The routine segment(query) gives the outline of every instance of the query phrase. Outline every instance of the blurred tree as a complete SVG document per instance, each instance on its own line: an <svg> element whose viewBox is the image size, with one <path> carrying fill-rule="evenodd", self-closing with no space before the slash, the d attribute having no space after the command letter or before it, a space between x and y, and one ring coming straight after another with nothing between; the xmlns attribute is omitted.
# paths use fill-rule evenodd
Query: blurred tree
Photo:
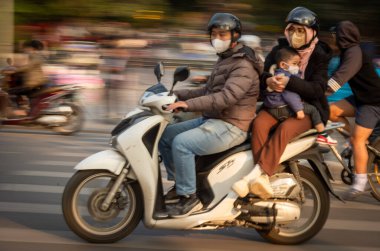
<svg viewBox="0 0 380 251"><path fill-rule="evenodd" d="M321 20L321 28L325 30L330 26L340 20L351 20L358 25L363 35L376 41L380 41L380 30L379 26L380 20L380 0L372 0L360 1L354 0L321 0L317 1L307 0L291 0L287 1L271 0L233 0L213 2L206 0L138 0L131 1L127 0L62 0L58 1L44 0L15 0L15 18L16 24L25 24L29 23L63 21L68 19L79 18L98 20L104 20L125 21L136 27L151 27L157 25L164 25L186 27L193 25L185 22L181 18L183 13L200 12L207 14L223 11L232 12L240 17L246 23L254 23L254 31L267 32L282 32L286 15L291 9L297 6L304 6L316 12ZM147 13L150 11L159 11L156 13ZM141 11L146 13L140 16Z"/></svg>

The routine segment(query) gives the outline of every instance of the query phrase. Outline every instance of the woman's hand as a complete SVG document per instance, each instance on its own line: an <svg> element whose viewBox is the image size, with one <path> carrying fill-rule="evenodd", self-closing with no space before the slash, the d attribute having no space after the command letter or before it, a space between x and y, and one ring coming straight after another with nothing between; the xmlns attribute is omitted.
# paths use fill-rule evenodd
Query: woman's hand
<svg viewBox="0 0 380 251"><path fill-rule="evenodd" d="M285 77L287 76L280 74L282 75L278 75L268 78L266 81L268 87L277 92L283 92L286 86L289 81L289 77Z"/></svg>
<svg viewBox="0 0 380 251"><path fill-rule="evenodd" d="M187 106L186 102L182 101L178 101L178 102L173 103L168 106L167 106L165 110L169 111L171 110L175 113L177 113L181 111L182 110L186 110L188 108L188 104Z"/></svg>

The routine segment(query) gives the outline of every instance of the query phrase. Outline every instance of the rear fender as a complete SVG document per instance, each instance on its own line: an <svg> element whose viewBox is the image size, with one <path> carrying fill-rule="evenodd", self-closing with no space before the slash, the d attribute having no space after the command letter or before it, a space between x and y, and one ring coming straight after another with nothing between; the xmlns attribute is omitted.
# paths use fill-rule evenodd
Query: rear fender
<svg viewBox="0 0 380 251"><path fill-rule="evenodd" d="M314 170L317 175L319 176L326 186L330 193L340 200L343 201L340 197L340 196L336 194L330 182L329 175L328 176L329 170L325 163L317 145L314 146L305 151L297 155L290 159L288 160L295 160L306 159Z"/></svg>

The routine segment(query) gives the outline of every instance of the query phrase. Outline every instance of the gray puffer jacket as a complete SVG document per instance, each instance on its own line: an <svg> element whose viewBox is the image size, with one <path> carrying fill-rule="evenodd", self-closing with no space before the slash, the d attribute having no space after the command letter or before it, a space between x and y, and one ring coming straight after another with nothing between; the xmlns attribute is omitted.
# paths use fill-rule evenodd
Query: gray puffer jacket
<svg viewBox="0 0 380 251"><path fill-rule="evenodd" d="M194 112L202 112L203 116L209 118L220 119L236 126L244 131L248 131L250 124L254 118L256 113L256 104L259 93L260 80L259 77L263 70L263 62L255 54L253 50L246 46L239 44L232 49L222 54L221 54L211 74L205 87L198 89L194 89L188 90L186 89L174 91L179 99L186 101L188 107L187 111Z"/></svg>

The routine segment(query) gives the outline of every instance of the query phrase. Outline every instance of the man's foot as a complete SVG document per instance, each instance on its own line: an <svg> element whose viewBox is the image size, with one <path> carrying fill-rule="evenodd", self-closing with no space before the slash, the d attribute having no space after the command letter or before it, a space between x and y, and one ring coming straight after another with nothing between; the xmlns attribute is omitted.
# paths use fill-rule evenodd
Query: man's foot
<svg viewBox="0 0 380 251"><path fill-rule="evenodd" d="M195 193L194 194L188 195L181 195L180 198L179 202L169 211L169 216L174 218L178 218L185 217L198 210L202 209L202 204L200 200L198 198Z"/></svg>
<svg viewBox="0 0 380 251"><path fill-rule="evenodd" d="M326 137L320 134L319 134L316 141L317 141L317 143L324 145L336 145L337 143L338 142L329 136Z"/></svg>
<svg viewBox="0 0 380 251"><path fill-rule="evenodd" d="M170 188L164 197L165 201L165 204L169 204L178 203L180 201L180 197L181 196L177 195L175 185L171 188Z"/></svg>
<svg viewBox="0 0 380 251"><path fill-rule="evenodd" d="M259 177L249 184L249 192L265 200L270 198L273 197L273 190L270 183L268 175L264 174L260 176Z"/></svg>

